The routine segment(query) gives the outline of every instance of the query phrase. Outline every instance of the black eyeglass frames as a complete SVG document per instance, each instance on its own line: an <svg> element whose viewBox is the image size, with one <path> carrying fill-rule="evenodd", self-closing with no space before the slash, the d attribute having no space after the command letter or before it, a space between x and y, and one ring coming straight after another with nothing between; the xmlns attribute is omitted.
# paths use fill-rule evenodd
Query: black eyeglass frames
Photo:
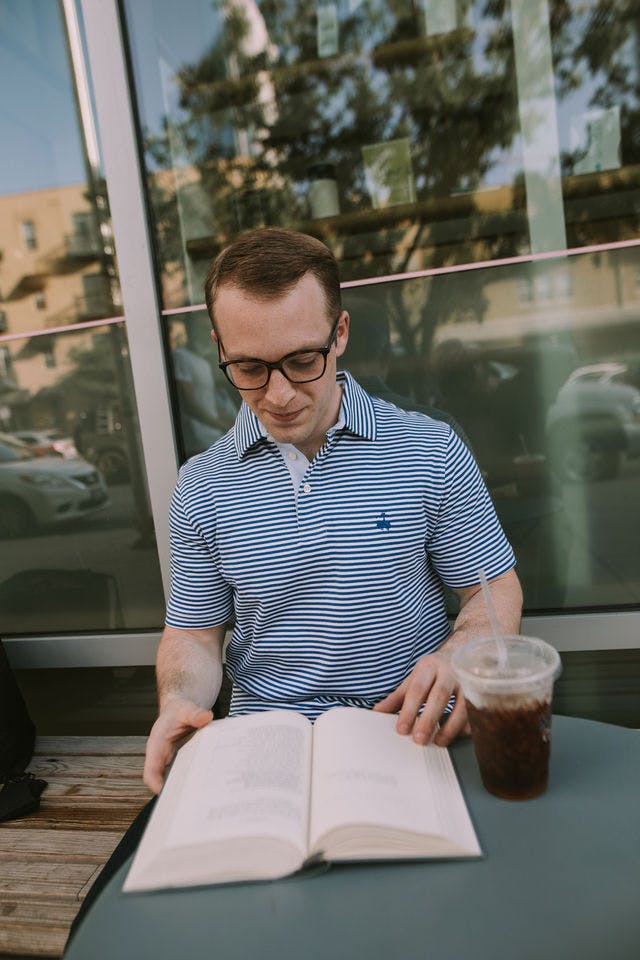
<svg viewBox="0 0 640 960"><path fill-rule="evenodd" d="M278 370L286 379L293 383L306 383L321 379L326 370L327 357L336 338L342 310L334 320L327 346L320 348L298 350L286 355L276 362L270 362L255 358L244 358L228 361L222 361L218 365L229 381L239 390L245 391L262 389L267 385L274 370ZM217 347L220 351L220 342Z"/></svg>

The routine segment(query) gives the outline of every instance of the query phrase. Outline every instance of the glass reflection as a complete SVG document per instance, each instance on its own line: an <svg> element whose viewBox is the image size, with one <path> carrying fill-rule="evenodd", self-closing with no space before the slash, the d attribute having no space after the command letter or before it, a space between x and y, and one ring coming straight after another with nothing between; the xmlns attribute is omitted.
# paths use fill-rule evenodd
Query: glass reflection
<svg viewBox="0 0 640 960"><path fill-rule="evenodd" d="M0 543L0 613L5 634L150 628L162 621L162 587L140 448L123 324L112 324L105 327L55 335L44 335L0 343Z"/></svg>
<svg viewBox="0 0 640 960"><path fill-rule="evenodd" d="M344 280L389 275L428 268L635 237L638 229L638 19L635 5L573 0L559 5L541 0L489 4L476 0L413 3L340 0L310 6L295 0L192 0L178 10L169 0L152 0L147 4L126 3L166 308L202 301L201 284L209 259L237 233L257 225L288 225L322 237L337 254Z"/></svg>
<svg viewBox="0 0 640 960"><path fill-rule="evenodd" d="M219 369L217 351L211 337L211 325L206 311L199 311L194 313L171 319L168 324L168 334L171 365L178 409L183 458L187 458L205 450L225 433L233 425L240 403L239 394L233 389Z"/></svg>
<svg viewBox="0 0 640 960"><path fill-rule="evenodd" d="M124 323L93 326L97 320L122 314L106 190L101 171L76 7L73 2L41 3L36 0L5 0L0 15L0 140L4 148L0 177L0 544L0 618L4 634L75 632L157 627L162 621L162 589L146 486Z"/></svg>
<svg viewBox="0 0 640 960"><path fill-rule="evenodd" d="M633 248L566 258L346 289L343 300L352 317L352 332L343 363L373 393L399 405L455 421L475 453L503 523L515 547L528 611L637 604L640 599L640 564L635 535L640 519L640 351L637 340L640 304L637 249Z"/></svg>
<svg viewBox="0 0 640 960"><path fill-rule="evenodd" d="M100 172L97 140L89 107L79 29L72 4L39 4L33 0L5 2L0 27L0 89L12 92L0 114L0 139L3 144L3 161L0 181L0 307L4 316L2 333L15 334L108 317L122 313L105 184Z"/></svg>
<svg viewBox="0 0 640 960"><path fill-rule="evenodd" d="M523 189L514 190L514 179L522 164L507 11L500 4L412 4L366 0L310 6L294 0L226 0L212 4L191 0L180 12L165 0L144 5L126 3L152 201L162 266L165 306L202 302L201 283L207 260L236 233L260 224L291 225L326 238L340 259L343 279L401 272L441 264L507 255L527 246L527 219L512 212L523 209Z"/></svg>

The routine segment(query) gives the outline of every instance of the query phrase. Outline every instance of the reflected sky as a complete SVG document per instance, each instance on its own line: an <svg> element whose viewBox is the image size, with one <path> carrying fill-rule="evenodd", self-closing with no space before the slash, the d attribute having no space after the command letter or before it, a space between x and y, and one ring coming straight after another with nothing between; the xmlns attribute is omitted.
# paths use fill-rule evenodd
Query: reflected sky
<svg viewBox="0 0 640 960"><path fill-rule="evenodd" d="M22 192L75 183L85 179L86 172L60 5L55 2L32 0L3 0L0 10L0 106L0 141L2 145L2 162L0 166L0 194Z"/></svg>

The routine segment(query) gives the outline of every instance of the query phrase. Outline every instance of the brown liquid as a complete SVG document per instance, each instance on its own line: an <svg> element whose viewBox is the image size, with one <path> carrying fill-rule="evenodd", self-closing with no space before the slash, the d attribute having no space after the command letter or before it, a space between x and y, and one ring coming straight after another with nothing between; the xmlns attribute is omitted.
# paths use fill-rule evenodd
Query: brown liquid
<svg viewBox="0 0 640 960"><path fill-rule="evenodd" d="M547 787L550 749L551 719L551 702L537 703L518 709L477 708L467 700L467 708L476 756L484 786L491 793L504 799L521 800L533 798L543 793Z"/></svg>

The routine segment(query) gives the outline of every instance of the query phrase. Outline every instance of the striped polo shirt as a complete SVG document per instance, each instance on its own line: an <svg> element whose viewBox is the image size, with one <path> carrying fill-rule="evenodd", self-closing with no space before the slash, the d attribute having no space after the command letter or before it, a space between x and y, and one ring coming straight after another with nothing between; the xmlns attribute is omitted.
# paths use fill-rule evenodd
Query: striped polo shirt
<svg viewBox="0 0 640 960"><path fill-rule="evenodd" d="M514 559L472 454L447 424L418 413L407 412L366 393L347 372L337 374L343 388L342 426L331 433L303 476L296 500L289 470L276 444L265 434L255 414L243 403L232 430L181 468L170 510L172 584L165 621L172 627L196 629L225 624L235 612L236 625L225 656L234 687L231 712L237 714L276 708L297 709L312 719L332 705L372 706L402 683L419 657L437 649L450 633L441 584L458 589L477 584L480 567L491 580L513 567Z"/></svg>

